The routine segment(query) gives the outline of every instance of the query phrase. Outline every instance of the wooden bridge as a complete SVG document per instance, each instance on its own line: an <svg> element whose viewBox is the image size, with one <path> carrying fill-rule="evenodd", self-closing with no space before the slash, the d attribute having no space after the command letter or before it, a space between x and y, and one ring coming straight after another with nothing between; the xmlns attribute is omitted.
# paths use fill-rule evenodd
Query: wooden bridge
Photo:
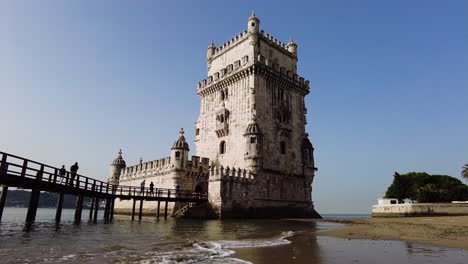
<svg viewBox="0 0 468 264"><path fill-rule="evenodd" d="M41 191L53 192L58 194L55 221L60 223L62 211L64 195L66 194L77 195L74 219L75 223L81 223L84 196L92 198L91 207L89 213L89 219L96 222L99 208L99 201L105 201L104 220L109 221L113 221L114 209L114 202L116 198L127 200L133 200L132 217L134 221L137 202L139 202L139 218L141 221L143 208L143 201L158 201L156 216L159 220L161 202L164 202L164 218L167 219L168 202L179 202L193 204L201 203L207 201L207 194L203 194L185 190L165 189L156 188L153 193L150 193L148 188L144 188L133 186L128 186L114 185L78 174L74 175L67 171L64 175L60 175L60 170L55 167L0 151L1 162L0 163L0 180L1 190L0 199L0 222L1 220L6 199L7 193L9 187L14 187L26 189L31 189L31 194L26 217L26 222L30 223L35 221L40 195Z"/></svg>

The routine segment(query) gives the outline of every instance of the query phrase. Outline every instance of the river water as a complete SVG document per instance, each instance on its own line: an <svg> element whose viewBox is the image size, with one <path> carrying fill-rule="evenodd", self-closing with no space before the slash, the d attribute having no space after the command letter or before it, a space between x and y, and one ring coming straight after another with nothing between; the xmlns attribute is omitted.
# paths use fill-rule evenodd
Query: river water
<svg viewBox="0 0 468 264"><path fill-rule="evenodd" d="M61 224L57 225L53 222L55 210L39 208L36 223L31 226L25 226L24 221L27 209L17 208L5 208L0 228L0 263L266 263L270 264L281 263L438 263L468 263L468 251L457 249L450 249L397 241L350 240L327 237L318 235L320 231L339 227L339 224L322 222L286 220L227 220L229 221L172 219L157 221L151 217L143 217L143 221L132 221L126 216L116 216L113 223L99 222L95 224L86 222L88 211L83 210L83 222L80 226L72 224L74 210L64 210ZM339 214L330 217L339 219Z"/></svg>

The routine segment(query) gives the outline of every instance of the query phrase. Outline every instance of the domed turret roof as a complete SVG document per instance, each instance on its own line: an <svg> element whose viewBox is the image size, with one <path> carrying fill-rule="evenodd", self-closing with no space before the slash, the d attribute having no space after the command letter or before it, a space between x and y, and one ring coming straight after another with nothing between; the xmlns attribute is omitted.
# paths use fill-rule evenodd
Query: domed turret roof
<svg viewBox="0 0 468 264"><path fill-rule="evenodd" d="M180 131L179 137L177 141L174 142L171 149L178 149L189 150L189 146L185 139L183 127Z"/></svg>
<svg viewBox="0 0 468 264"><path fill-rule="evenodd" d="M245 135L257 134L261 134L261 131L258 125L255 120L248 124L248 125L245 132Z"/></svg>
<svg viewBox="0 0 468 264"><path fill-rule="evenodd" d="M290 46L288 45L293 45L297 46L297 45L292 38L291 36L290 39L287 45Z"/></svg>
<svg viewBox="0 0 468 264"><path fill-rule="evenodd" d="M213 39L208 47L209 48L215 48L215 45Z"/></svg>
<svg viewBox="0 0 468 264"><path fill-rule="evenodd" d="M259 20L256 16L254 11L252 9L252 13L251 16L247 19L250 21L251 20L255 20L259 21Z"/></svg>
<svg viewBox="0 0 468 264"><path fill-rule="evenodd" d="M126 163L122 157L122 152L120 149L116 158L115 158L111 165L119 166L121 167L125 167L126 165Z"/></svg>

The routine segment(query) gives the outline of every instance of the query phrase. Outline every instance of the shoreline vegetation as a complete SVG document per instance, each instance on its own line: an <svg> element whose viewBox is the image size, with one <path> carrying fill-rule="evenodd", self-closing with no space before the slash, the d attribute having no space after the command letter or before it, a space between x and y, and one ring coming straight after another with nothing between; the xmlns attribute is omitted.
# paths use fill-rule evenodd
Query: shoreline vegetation
<svg viewBox="0 0 468 264"><path fill-rule="evenodd" d="M440 216L436 217L419 217L387 218L355 219L324 219L319 221L346 224L342 227L337 229L320 232L316 235L334 237L348 239L388 240L395 240L415 242L419 243L445 247L468 249L468 216Z"/></svg>

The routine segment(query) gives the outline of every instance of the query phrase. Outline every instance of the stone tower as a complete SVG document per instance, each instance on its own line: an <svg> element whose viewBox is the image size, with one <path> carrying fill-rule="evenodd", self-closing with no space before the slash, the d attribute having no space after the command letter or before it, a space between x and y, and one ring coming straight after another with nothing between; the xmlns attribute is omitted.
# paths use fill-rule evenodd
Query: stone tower
<svg viewBox="0 0 468 264"><path fill-rule="evenodd" d="M197 92L201 101L199 118L196 123L195 142L198 156L209 158L212 166L209 181L209 194L212 205L221 217L234 217L247 214L253 217L290 216L318 216L314 209L311 197L312 185L315 170L312 145L305 130L306 119L305 96L309 94L309 82L297 75L297 44L291 39L288 44L284 44L269 34L260 29L260 21L253 12L247 21L247 29L218 47L212 42L207 51L208 78L198 83Z"/></svg>
<svg viewBox="0 0 468 264"><path fill-rule="evenodd" d="M182 169L187 165L189 158L189 146L185 138L183 129L181 129L179 133L179 137L173 144L171 150L171 159L173 164L176 169Z"/></svg>
<svg viewBox="0 0 468 264"><path fill-rule="evenodd" d="M115 185L119 185L119 182L122 170L126 168L126 163L124 159L122 157L122 152L120 149L117 156L110 165L110 172L108 182L111 184Z"/></svg>

